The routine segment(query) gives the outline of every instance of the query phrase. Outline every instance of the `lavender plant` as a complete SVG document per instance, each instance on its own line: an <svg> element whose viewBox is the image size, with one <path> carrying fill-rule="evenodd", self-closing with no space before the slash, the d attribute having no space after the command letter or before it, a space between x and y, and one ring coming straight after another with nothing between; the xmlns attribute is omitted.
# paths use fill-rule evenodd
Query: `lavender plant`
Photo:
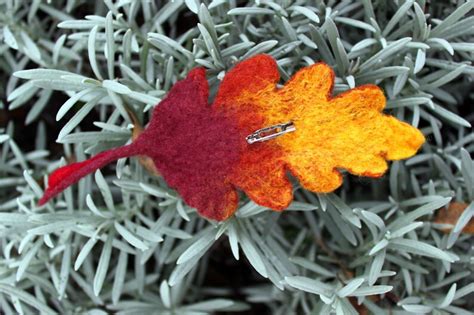
<svg viewBox="0 0 474 315"><path fill-rule="evenodd" d="M206 314L236 312L243 314L365 314L473 314L473 238L462 232L474 215L473 114L474 1L376 0L281 1L188 0L160 1L0 0L0 310L4 314L107 313ZM245 200L234 217L220 223L203 220L159 177L150 172L139 159L123 159L83 180L44 207L38 207L47 174L59 166L128 142L139 127L147 124L152 110L174 83L195 66L205 66L213 92L234 63L259 53L272 54L285 81L299 68L322 60L333 67L336 73L335 94L364 83L375 83L384 89L388 100L387 111L421 129L428 140L418 155L409 160L392 163L389 173L378 181L345 176L344 187L331 194L314 194L297 187L293 204L280 214ZM453 225L433 222L435 215L455 201L468 205Z"/></svg>

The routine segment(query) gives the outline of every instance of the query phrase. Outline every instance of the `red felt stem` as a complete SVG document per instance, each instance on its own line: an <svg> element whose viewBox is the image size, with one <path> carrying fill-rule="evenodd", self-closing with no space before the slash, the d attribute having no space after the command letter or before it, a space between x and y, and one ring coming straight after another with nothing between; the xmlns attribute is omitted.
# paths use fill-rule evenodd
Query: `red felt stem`
<svg viewBox="0 0 474 315"><path fill-rule="evenodd" d="M118 159L138 154L138 148L135 143L116 148L102 152L91 158L85 161L73 163L60 168L54 171L50 176L48 182L48 186L43 196L39 201L39 205L42 205L71 185L77 182L85 176L93 172Z"/></svg>

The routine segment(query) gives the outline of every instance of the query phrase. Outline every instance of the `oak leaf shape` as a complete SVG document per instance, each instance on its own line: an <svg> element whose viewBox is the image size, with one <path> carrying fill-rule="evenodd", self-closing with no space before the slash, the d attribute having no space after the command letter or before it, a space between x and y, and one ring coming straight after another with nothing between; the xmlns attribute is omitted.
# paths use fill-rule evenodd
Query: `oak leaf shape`
<svg viewBox="0 0 474 315"><path fill-rule="evenodd" d="M320 63L301 69L281 88L277 87L279 75L275 60L268 55L258 55L238 64L225 76L212 107L208 103L209 89L203 68L193 69L185 79L176 83L165 98L154 109L151 121L143 131L139 132L131 144L103 152L84 162L72 163L53 172L49 179L48 187L39 203L43 204L79 179L117 159L136 155L148 157L155 164L153 170L162 175L168 184L177 190L187 204L196 208L201 215L210 219L223 220L232 215L237 209L239 198L236 190L242 190L258 204L276 210L284 210L293 199L292 186L286 174L288 170L297 177L305 188L315 192L329 192L338 188L343 181L339 169L345 169L356 175L379 177L387 170L386 160L397 160L413 156L425 140L423 135L415 128L381 112L385 105L385 98L381 90L373 85L363 85L332 98L334 74L329 66ZM294 122L296 131L266 142L250 144L245 140L248 135L259 129L288 121Z"/></svg>

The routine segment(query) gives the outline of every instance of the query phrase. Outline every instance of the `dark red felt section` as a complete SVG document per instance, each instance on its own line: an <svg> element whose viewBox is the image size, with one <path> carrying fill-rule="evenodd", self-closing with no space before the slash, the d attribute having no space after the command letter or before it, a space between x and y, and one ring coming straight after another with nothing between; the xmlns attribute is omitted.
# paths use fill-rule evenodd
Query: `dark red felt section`
<svg viewBox="0 0 474 315"><path fill-rule="evenodd" d="M136 141L146 154L154 160L156 167L170 186L176 188L187 204L198 209L201 214L207 217L220 220L230 208L235 209L237 202L237 195L230 184L226 182L226 177L236 165L239 159L241 146L245 139L241 137L234 121L213 110L208 104L208 85L203 68L192 70L186 79L175 84L166 98L155 108L151 122Z"/></svg>
<svg viewBox="0 0 474 315"><path fill-rule="evenodd" d="M177 190L187 204L198 209L199 213L209 218L221 220L235 210L238 200L238 196L231 184L227 182L227 177L238 163L241 148L246 145L245 139L241 137L235 122L231 119L216 111L208 103L208 85L203 67L191 71L186 79L176 83L166 98L155 107L151 121L142 134L130 145L104 152L84 162L75 163L56 170L50 177L49 186L40 202L41 205L81 178L112 161L122 157L134 155L146 155L152 158L157 168L169 185Z"/></svg>

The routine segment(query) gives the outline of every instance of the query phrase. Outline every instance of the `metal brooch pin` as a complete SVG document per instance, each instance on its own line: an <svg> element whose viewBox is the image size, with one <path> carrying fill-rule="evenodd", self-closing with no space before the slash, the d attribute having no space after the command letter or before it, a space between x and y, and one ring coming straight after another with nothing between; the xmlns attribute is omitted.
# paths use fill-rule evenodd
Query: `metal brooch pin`
<svg viewBox="0 0 474 315"><path fill-rule="evenodd" d="M252 144L258 142L263 142L268 140L273 139L287 133L295 131L296 129L295 125L290 120L290 122L278 124L260 129L247 136L246 139L249 144Z"/></svg>

